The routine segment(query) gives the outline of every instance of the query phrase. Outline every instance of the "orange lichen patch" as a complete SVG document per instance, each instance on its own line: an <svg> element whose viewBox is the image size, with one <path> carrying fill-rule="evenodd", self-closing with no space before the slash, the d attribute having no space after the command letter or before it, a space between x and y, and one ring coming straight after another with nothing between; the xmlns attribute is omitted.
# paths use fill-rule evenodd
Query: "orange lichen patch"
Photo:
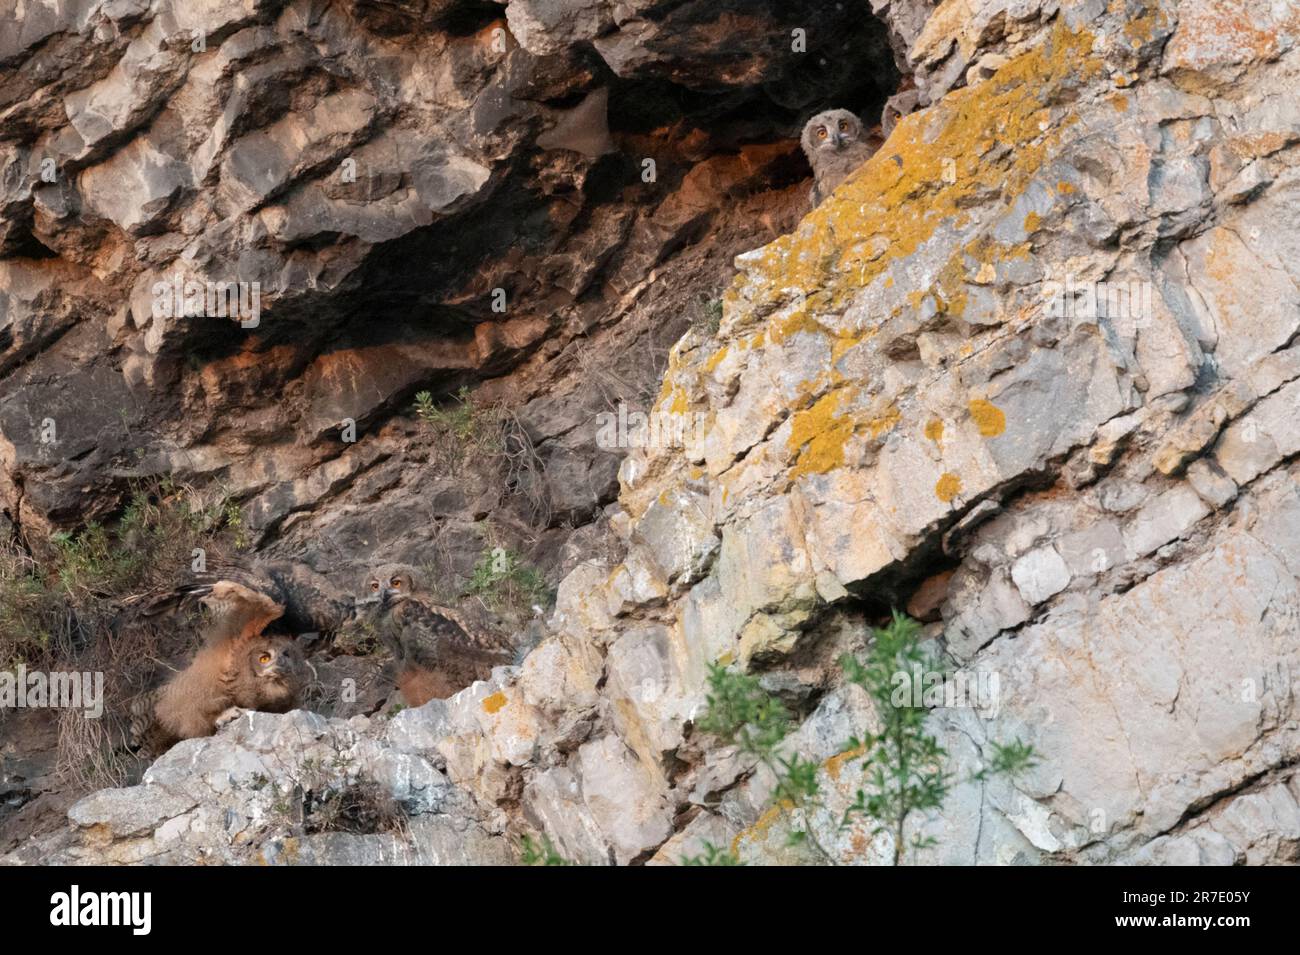
<svg viewBox="0 0 1300 955"><path fill-rule="evenodd" d="M1117 112L1125 112L1129 107L1129 102L1128 97L1117 93L1109 98L1108 102Z"/></svg>
<svg viewBox="0 0 1300 955"><path fill-rule="evenodd" d="M1012 258L1026 258L1031 254L1029 241L1010 246L982 235L966 243L945 265L938 274L933 289L936 312L949 317L960 318L965 312L969 299L967 284L990 285L996 280L996 262Z"/></svg>
<svg viewBox="0 0 1300 955"><path fill-rule="evenodd" d="M853 289L870 284L896 260L910 256L946 222L968 221L969 200L993 188L1015 197L1043 166L1043 159L1063 127L1075 121L1071 114L1054 121L1049 103L1060 100L1060 87L1081 85L1100 73L1102 61L1092 55L1093 36L1086 32L1072 33L1060 22L1045 43L1006 62L987 82L953 92L930 109L904 118L895 129L888 144L805 219L799 230L770 244L763 252L761 267L738 281L750 284L755 305L775 304L793 288L805 290L809 311L834 310ZM944 178L944 161L950 157L957 161L957 176ZM879 245L864 240L879 235L888 243L885 254L874 254Z"/></svg>
<svg viewBox="0 0 1300 955"><path fill-rule="evenodd" d="M867 751L867 747L862 745L831 756L822 765L832 780L838 781L844 763L863 756Z"/></svg>
<svg viewBox="0 0 1300 955"><path fill-rule="evenodd" d="M969 300L966 284L991 284L996 278L995 262L1011 259L1026 259L1032 254L1029 241L1011 245L984 236L980 236L968 242L949 261L940 272L936 281L936 304L938 312L954 317L961 317ZM1036 226L1038 222L1037 214L1030 212L1026 218L1025 227L1031 231L1031 221Z"/></svg>
<svg viewBox="0 0 1300 955"><path fill-rule="evenodd" d="M1058 182L1056 187L1057 191L1064 195L1073 195L1076 191L1076 187L1071 183L1065 180L1062 180Z"/></svg>
<svg viewBox="0 0 1300 955"><path fill-rule="evenodd" d="M1177 27L1166 49L1166 63L1176 69L1203 70L1223 65L1232 65L1272 60L1279 54L1281 37L1300 27L1300 11L1291 4L1271 22L1259 17L1251 5L1237 0L1218 0L1212 3L1189 4L1187 9L1179 9ZM1138 20L1126 27L1126 36L1130 28L1143 21Z"/></svg>
<svg viewBox="0 0 1300 955"><path fill-rule="evenodd" d="M1223 289L1236 288L1235 275L1237 268L1238 240L1230 230L1222 228L1214 228L1210 234L1210 242L1205 254L1205 268L1208 275Z"/></svg>
<svg viewBox="0 0 1300 955"><path fill-rule="evenodd" d="M1268 131L1255 134L1233 137L1228 140L1227 145L1232 152L1242 159L1253 159L1267 156L1279 151L1300 139L1300 135L1293 132Z"/></svg>
<svg viewBox="0 0 1300 955"><path fill-rule="evenodd" d="M974 399L969 404L969 412L981 435L985 437L995 437L1005 432L1006 422L1005 414L989 401L982 399Z"/></svg>
<svg viewBox="0 0 1300 955"><path fill-rule="evenodd" d="M925 437L938 444L942 439L944 431L944 424L939 418L932 418L924 426L924 432Z"/></svg>
<svg viewBox="0 0 1300 955"><path fill-rule="evenodd" d="M890 406L884 413L868 421L867 426L873 438L877 438L897 425L901 418L901 412L894 406Z"/></svg>
<svg viewBox="0 0 1300 955"><path fill-rule="evenodd" d="M1004 260L1024 260L1030 258L1032 251L1029 241L1011 245L983 236L967 243L963 248L963 253L980 263ZM1031 212L1027 216L1024 224L1028 228L1032 217L1037 217L1036 213ZM1042 221L1035 218L1035 222Z"/></svg>
<svg viewBox="0 0 1300 955"><path fill-rule="evenodd" d="M742 840L758 841L766 837L768 832L784 813L794 808L795 804L790 799L783 799L766 810L754 824L736 835L733 839L731 845L732 854L738 854Z"/></svg>
<svg viewBox="0 0 1300 955"><path fill-rule="evenodd" d="M1155 29L1157 22L1158 11L1153 11L1144 16L1136 17L1129 20L1123 25L1123 33L1135 46L1151 41L1155 36Z"/></svg>
<svg viewBox="0 0 1300 955"><path fill-rule="evenodd" d="M707 372L712 373L718 366L728 353L728 346L724 344L716 350L705 363L704 367Z"/></svg>
<svg viewBox="0 0 1300 955"><path fill-rule="evenodd" d="M848 351L872 338L880 330L878 325L867 329L858 331L844 331L837 333L832 344L832 365L836 364ZM843 378L837 373L833 373L833 380L839 381Z"/></svg>
<svg viewBox="0 0 1300 955"><path fill-rule="evenodd" d="M957 475L947 472L942 475L936 484L935 489L936 497L945 503L949 503L961 492L961 481Z"/></svg>
<svg viewBox="0 0 1300 955"><path fill-rule="evenodd" d="M772 322L769 327L769 340L774 344L781 344L794 335L799 333L820 334L828 334L828 330L813 318L807 308L800 308L783 318Z"/></svg>
<svg viewBox="0 0 1300 955"><path fill-rule="evenodd" d="M1030 211L1024 219L1023 226L1027 233L1031 234L1037 231L1041 225L1041 218L1037 212Z"/></svg>
<svg viewBox="0 0 1300 955"><path fill-rule="evenodd" d="M845 444L854 433L855 425L852 417L836 415L842 393L837 390L825 395L810 406L794 415L788 447L797 457L797 462L789 475L794 479L804 474L825 473L844 464Z"/></svg>
<svg viewBox="0 0 1300 955"><path fill-rule="evenodd" d="M671 392L672 396L672 401L670 407L670 411L674 414L684 414L690 411L690 400L685 390L680 387L674 387Z"/></svg>
<svg viewBox="0 0 1300 955"><path fill-rule="evenodd" d="M503 692L499 691L487 697L482 702L482 707L488 714L494 714L498 712L507 705L508 699Z"/></svg>

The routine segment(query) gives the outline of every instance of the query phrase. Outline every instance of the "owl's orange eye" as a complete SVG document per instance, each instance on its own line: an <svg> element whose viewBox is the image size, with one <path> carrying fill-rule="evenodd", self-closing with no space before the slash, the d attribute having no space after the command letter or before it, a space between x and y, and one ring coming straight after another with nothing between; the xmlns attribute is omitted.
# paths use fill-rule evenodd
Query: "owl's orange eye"
<svg viewBox="0 0 1300 955"><path fill-rule="evenodd" d="M263 665L269 664L272 660L272 656L268 653L262 653L259 657L259 663Z"/></svg>
<svg viewBox="0 0 1300 955"><path fill-rule="evenodd" d="M840 121L839 126L839 130L843 132L848 130L848 125L846 121Z"/></svg>
<svg viewBox="0 0 1300 955"><path fill-rule="evenodd" d="M371 591L378 591L380 588L378 581L372 581L370 587Z"/></svg>
<svg viewBox="0 0 1300 955"><path fill-rule="evenodd" d="M395 589L400 589L402 585L401 578L394 578L390 581L390 585Z"/></svg>
<svg viewBox="0 0 1300 955"><path fill-rule="evenodd" d="M821 139L825 139L828 134L826 127L818 127L818 137Z"/></svg>

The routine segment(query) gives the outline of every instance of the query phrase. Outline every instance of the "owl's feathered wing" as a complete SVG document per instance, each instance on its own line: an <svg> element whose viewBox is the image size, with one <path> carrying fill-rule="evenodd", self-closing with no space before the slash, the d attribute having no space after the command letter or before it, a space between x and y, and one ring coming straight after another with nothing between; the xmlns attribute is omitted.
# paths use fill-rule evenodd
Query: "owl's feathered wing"
<svg viewBox="0 0 1300 955"><path fill-rule="evenodd" d="M309 566L287 561L258 561L246 565L222 561L195 575L192 585L157 593L141 594L131 600L146 617L169 612L185 601L207 593L216 581L227 580L237 582L269 597L285 608L276 628L295 634L309 633L332 634L354 615L354 600Z"/></svg>
<svg viewBox="0 0 1300 955"><path fill-rule="evenodd" d="M162 693L162 686L157 686L140 695L130 704L126 735L126 741L128 749L147 755L157 755L164 751L170 743L170 739L162 729L156 717L156 707Z"/></svg>
<svg viewBox="0 0 1300 955"><path fill-rule="evenodd" d="M396 657L397 681L409 705L421 705L431 699L449 696L476 681L487 679L494 667L511 664L514 658L514 648L501 638L473 627L452 609L432 605L413 596L399 602L388 612L379 632Z"/></svg>
<svg viewBox="0 0 1300 955"><path fill-rule="evenodd" d="M155 756L178 740L211 734L216 715L232 706L282 712L295 706L305 683L299 651L287 637L269 638L263 635L267 625L280 618L284 608L259 589L224 578L207 587L207 615L200 627L201 644L185 666L131 703L127 739L129 747ZM250 669L249 654L260 646L274 648L282 658L274 682Z"/></svg>

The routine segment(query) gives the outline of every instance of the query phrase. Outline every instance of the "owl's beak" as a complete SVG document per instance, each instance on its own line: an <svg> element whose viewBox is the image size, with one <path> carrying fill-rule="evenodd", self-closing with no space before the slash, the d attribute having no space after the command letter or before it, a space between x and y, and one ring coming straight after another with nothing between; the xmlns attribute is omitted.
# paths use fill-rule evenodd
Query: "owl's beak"
<svg viewBox="0 0 1300 955"><path fill-rule="evenodd" d="M843 139L842 135L837 131L832 134L833 143L837 149L842 145Z"/></svg>

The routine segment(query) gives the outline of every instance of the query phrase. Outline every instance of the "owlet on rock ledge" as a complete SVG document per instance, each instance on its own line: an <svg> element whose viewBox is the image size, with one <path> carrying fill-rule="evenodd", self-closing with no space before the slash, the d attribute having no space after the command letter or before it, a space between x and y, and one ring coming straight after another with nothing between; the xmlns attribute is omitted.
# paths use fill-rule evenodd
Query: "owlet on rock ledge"
<svg viewBox="0 0 1300 955"><path fill-rule="evenodd" d="M363 619L369 620L381 641L394 654L396 684L408 706L420 706L434 698L445 698L476 681L488 679L494 667L514 663L515 649L503 638L480 630L452 609L437 605L421 592L417 572L408 565L389 563L374 568L366 577L357 605Z"/></svg>
<svg viewBox="0 0 1300 955"><path fill-rule="evenodd" d="M804 128L801 137L801 144L814 173L814 184L811 194L811 206L815 208L852 172L868 160L884 144L878 135L865 131L859 118L848 110L836 109L822 112L810 119Z"/></svg>

